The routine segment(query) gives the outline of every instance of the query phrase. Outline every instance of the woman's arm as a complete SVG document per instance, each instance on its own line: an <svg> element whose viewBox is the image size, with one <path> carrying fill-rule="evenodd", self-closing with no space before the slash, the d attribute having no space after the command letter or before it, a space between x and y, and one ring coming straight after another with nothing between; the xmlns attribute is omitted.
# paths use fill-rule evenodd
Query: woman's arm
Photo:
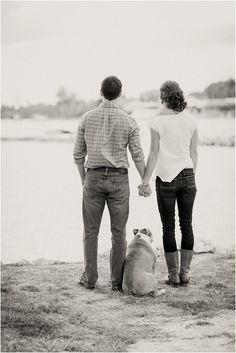
<svg viewBox="0 0 236 353"><path fill-rule="evenodd" d="M153 172L156 165L159 147L159 140L160 138L158 133L152 129L151 130L151 141L150 150L147 162L147 164L144 177L143 180L143 185L148 185Z"/></svg>
<svg viewBox="0 0 236 353"><path fill-rule="evenodd" d="M196 171L198 160L198 130L196 129L191 139L190 146L190 155L193 162L194 168L194 173L196 173Z"/></svg>

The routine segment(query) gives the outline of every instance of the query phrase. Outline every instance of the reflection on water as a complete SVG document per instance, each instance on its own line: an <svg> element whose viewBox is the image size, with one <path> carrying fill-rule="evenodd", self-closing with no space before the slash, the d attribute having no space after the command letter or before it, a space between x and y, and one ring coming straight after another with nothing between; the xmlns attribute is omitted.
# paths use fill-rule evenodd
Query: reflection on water
<svg viewBox="0 0 236 353"><path fill-rule="evenodd" d="M72 155L73 143L41 142L11 142L2 142L2 262L13 262L22 259L33 260L39 258L52 259L64 261L79 261L83 259L82 239L83 231L81 212L82 189L77 169L74 165ZM204 248L208 242L219 250L233 249L234 239L234 149L229 147L200 146L197 179L198 192L194 211L195 249L200 250ZM161 226L154 191L150 199L139 198L137 194L137 187L139 183L139 178L131 161L131 168L129 173L131 190L130 209L130 215L127 228L128 242L132 237L132 228L147 227L153 231L156 244L162 248L161 241ZM99 238L99 253L110 248L110 224L107 209L102 222ZM142 127L141 132L144 149L146 157L149 149L149 132ZM179 243L179 232L177 228L177 238Z"/></svg>

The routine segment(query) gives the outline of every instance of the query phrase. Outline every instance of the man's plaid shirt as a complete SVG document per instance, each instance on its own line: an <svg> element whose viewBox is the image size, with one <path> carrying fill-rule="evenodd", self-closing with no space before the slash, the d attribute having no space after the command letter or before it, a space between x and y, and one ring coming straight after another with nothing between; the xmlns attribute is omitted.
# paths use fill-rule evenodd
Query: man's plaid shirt
<svg viewBox="0 0 236 353"><path fill-rule="evenodd" d="M95 169L93 168L103 167L128 168L129 166L127 151L127 145L134 161L142 161L144 157L140 142L139 127L134 119L118 107L118 105L113 101L104 100L99 107L84 114L81 119L78 128L73 152L75 164L84 164L86 155L87 157L85 167Z"/></svg>

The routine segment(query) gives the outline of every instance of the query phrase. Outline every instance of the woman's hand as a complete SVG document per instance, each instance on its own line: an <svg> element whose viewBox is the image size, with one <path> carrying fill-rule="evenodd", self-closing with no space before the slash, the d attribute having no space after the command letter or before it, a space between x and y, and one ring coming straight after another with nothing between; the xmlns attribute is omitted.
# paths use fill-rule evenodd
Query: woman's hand
<svg viewBox="0 0 236 353"><path fill-rule="evenodd" d="M139 196L148 197L150 196L152 192L150 187L149 184L145 184L143 183L138 186L139 192Z"/></svg>

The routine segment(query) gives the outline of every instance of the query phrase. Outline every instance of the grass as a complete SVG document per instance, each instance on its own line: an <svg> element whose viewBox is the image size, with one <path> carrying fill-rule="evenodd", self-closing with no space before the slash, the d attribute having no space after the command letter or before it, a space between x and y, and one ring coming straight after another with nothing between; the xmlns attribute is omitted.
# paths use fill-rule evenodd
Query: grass
<svg viewBox="0 0 236 353"><path fill-rule="evenodd" d="M185 317L187 331L196 330L196 327L211 327L214 323L214 319L221 313L231 313L234 309L234 257L214 254L203 254L194 256L191 275L193 283L187 288L172 288L164 284L166 269L163 256L159 257L157 261L157 274L159 289L166 288L165 294L157 297L134 297L111 292L109 285L109 263L108 256L99 256L99 274L98 287L91 291L81 288L78 284L78 280L83 267L81 263L24 264L20 266L2 265L2 351L9 352L23 352L38 351L45 352L56 351L111 352L125 351L134 343L141 339L148 341L157 338L162 342L173 339L171 333L165 330L165 325L173 321ZM232 345L233 333L227 331L227 324L222 334L227 335ZM189 340L189 351L191 351L191 340Z"/></svg>

